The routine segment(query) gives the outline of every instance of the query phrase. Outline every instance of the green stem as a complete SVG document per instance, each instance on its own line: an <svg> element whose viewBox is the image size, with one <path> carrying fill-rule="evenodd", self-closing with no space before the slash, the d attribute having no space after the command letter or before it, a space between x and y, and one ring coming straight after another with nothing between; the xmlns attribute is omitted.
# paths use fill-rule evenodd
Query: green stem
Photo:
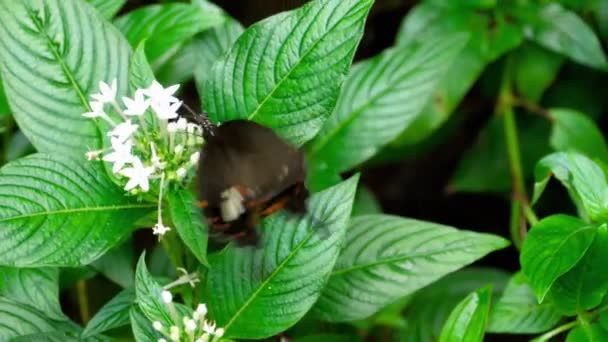
<svg viewBox="0 0 608 342"><path fill-rule="evenodd" d="M538 337L533 340L535 342L545 342L558 335L575 327L579 325L579 321L573 321L557 327L549 331Z"/></svg>
<svg viewBox="0 0 608 342"><path fill-rule="evenodd" d="M81 280L76 283L76 288L79 310L81 321L85 326L90 319L90 314L87 295L86 280Z"/></svg>

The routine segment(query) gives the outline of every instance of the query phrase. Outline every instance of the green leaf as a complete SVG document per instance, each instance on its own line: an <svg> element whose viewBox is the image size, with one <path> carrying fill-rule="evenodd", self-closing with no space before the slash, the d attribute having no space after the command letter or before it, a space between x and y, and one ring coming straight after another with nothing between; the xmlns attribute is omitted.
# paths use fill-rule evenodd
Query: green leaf
<svg viewBox="0 0 608 342"><path fill-rule="evenodd" d="M542 193L552 175L561 182L569 191L570 195L576 204L584 209L587 215L594 221L600 221L608 219L608 186L605 175L601 167L585 156L577 153L554 153L540 160L537 165L535 172L535 184L534 189L533 202L536 202Z"/></svg>
<svg viewBox="0 0 608 342"><path fill-rule="evenodd" d="M88 100L90 94L98 92L98 81L110 82L116 77L118 81L118 99L127 93L127 70L130 48L120 33L108 23L89 5L82 1L44 0L26 0L22 1L0 0L0 49L1 71L7 97L18 125L39 152L53 153L58 155L67 154L82 156L83 152L101 147L102 139L94 120L82 117L82 113L90 111Z"/></svg>
<svg viewBox="0 0 608 342"><path fill-rule="evenodd" d="M414 293L411 300L406 309L404 315L407 320L408 324L401 332L401 341L405 342L426 341L437 341L442 328L452 310L470 293L483 286L491 283L495 297L503 290L510 276L506 272L496 269L476 268L468 268L449 274L428 286Z"/></svg>
<svg viewBox="0 0 608 342"><path fill-rule="evenodd" d="M88 323L82 334L83 339L84 338L96 335L112 329L125 326L130 324L130 312L135 300L135 294L132 288L122 291L103 306Z"/></svg>
<svg viewBox="0 0 608 342"><path fill-rule="evenodd" d="M140 257L137 265L135 287L137 303L142 312L149 320L149 326L151 322L158 321L162 323L164 327L169 327L175 324L181 324L181 322L173 322L169 309L162 300L161 293L163 289L152 277L148 271L145 262L145 251Z"/></svg>
<svg viewBox="0 0 608 342"><path fill-rule="evenodd" d="M602 342L608 340L608 331L604 330L599 324L588 324L586 325L577 327L569 332L566 338L566 342Z"/></svg>
<svg viewBox="0 0 608 342"><path fill-rule="evenodd" d="M454 342L465 341L470 342L483 341L484 333L489 311L492 291L489 285L474 292L468 296L454 308L442 330L439 340L441 342Z"/></svg>
<svg viewBox="0 0 608 342"><path fill-rule="evenodd" d="M0 296L0 341L8 341L16 337L42 332L55 331L64 324L50 319L43 313L30 306L22 304L8 298Z"/></svg>
<svg viewBox="0 0 608 342"><path fill-rule="evenodd" d="M596 235L597 225L587 223L575 217L559 214L545 218L531 228L524 242L520 257L521 268L540 303L541 303L556 280L575 266L584 255Z"/></svg>
<svg viewBox="0 0 608 342"><path fill-rule="evenodd" d="M206 292L206 298L212 318L226 330L226 336L233 338L254 339L268 337L285 330L300 320L316 301L336 261L345 231L356 189L358 176L354 176L338 185L311 196L309 213L303 218L298 218L285 213L274 214L262 222L262 249L242 248L230 246L220 253L209 257L211 267L208 274Z"/></svg>
<svg viewBox="0 0 608 342"><path fill-rule="evenodd" d="M100 162L88 162L82 157L78 159L57 155L35 154L6 164L0 171L0 265L21 267L62 266L72 267L89 264L122 241L133 231L133 222L155 208L155 204L135 203L124 196L123 190L117 187L106 177Z"/></svg>
<svg viewBox="0 0 608 342"><path fill-rule="evenodd" d="M154 74L145 54L145 48L146 40L144 39L137 45L129 66L129 88L132 93L137 89L147 88L152 84L155 79Z"/></svg>
<svg viewBox="0 0 608 342"><path fill-rule="evenodd" d="M565 9L558 3L551 3L539 6L531 4L525 6L514 13L524 24L524 31L528 39L532 40L550 50L568 57L577 62L592 67L606 70L608 65L605 54L602 50L600 42L592 29L575 13Z"/></svg>
<svg viewBox="0 0 608 342"><path fill-rule="evenodd" d="M189 190L184 189L180 189L169 194L169 203L172 220L176 230L182 240L201 264L208 266L207 255L207 249L208 233L204 218L200 209L194 205L196 199Z"/></svg>
<svg viewBox="0 0 608 342"><path fill-rule="evenodd" d="M143 313L141 309L137 306L132 306L130 312L130 317L131 325L135 341L140 342L144 342L157 341L161 336L158 332L153 329L152 323Z"/></svg>
<svg viewBox="0 0 608 342"><path fill-rule="evenodd" d="M29 305L43 313L50 318L58 320L63 320L67 317L62 313L59 301L59 274L58 269L50 268L38 268L22 269L6 267L0 267L0 296L6 297L18 302Z"/></svg>
<svg viewBox="0 0 608 342"><path fill-rule="evenodd" d="M184 42L174 55L170 58L160 67L156 71L157 78L161 84L180 84L188 82L193 76L196 63L196 56L192 39Z"/></svg>
<svg viewBox="0 0 608 342"><path fill-rule="evenodd" d="M92 267L97 271L101 273L110 280L124 288L132 287L134 283L134 271L133 266L134 262L133 249L133 244L131 240L128 241L112 249L91 264Z"/></svg>
<svg viewBox="0 0 608 342"><path fill-rule="evenodd" d="M369 214L382 214L382 209L380 204L373 193L365 186L359 186L357 191L353 205L352 212L352 216L357 216Z"/></svg>
<svg viewBox="0 0 608 342"><path fill-rule="evenodd" d="M196 34L196 33L221 23L224 19L214 14L206 14L196 5L180 3L169 3L167 4L158 4L141 7L116 19L114 23L132 45L136 46L144 39L148 39L146 45L146 54L152 66L156 67L163 63L167 56L174 54L179 45Z"/></svg>
<svg viewBox="0 0 608 342"><path fill-rule="evenodd" d="M352 60L355 50L362 35L366 17L373 0L345 0L341 1L315 0L293 11L280 13L251 26L241 35L229 52L217 61L204 88L204 102L214 122L243 118L253 120L273 129L280 135L296 145L301 145L312 138L322 126L323 122L333 110L342 84Z"/></svg>
<svg viewBox="0 0 608 342"><path fill-rule="evenodd" d="M601 269L608 263L608 225L604 224L597 228L597 233L593 242L584 255L574 267L557 279L551 288L549 294L558 310L567 315L574 315L596 307L601 303L608 290L608 274L605 272L597 272Z"/></svg>
<svg viewBox="0 0 608 342"><path fill-rule="evenodd" d="M101 13L104 18L109 19L113 18L120 10L123 6L127 0L85 0L93 6Z"/></svg>
<svg viewBox="0 0 608 342"><path fill-rule="evenodd" d="M445 275L473 262L491 252L505 247L509 244L507 240L493 235L462 231L444 225L387 215L365 215L352 218L349 224L347 237L341 255L328 283L314 309L314 314L325 321L348 321L366 318L390 303L411 293L431 283Z"/></svg>
<svg viewBox="0 0 608 342"><path fill-rule="evenodd" d="M608 146L601 132L593 120L586 115L575 110L563 109L552 109L549 111L552 119L553 127L550 140L552 147L558 151L573 151L583 154L592 159L599 159L608 163Z"/></svg>
<svg viewBox="0 0 608 342"><path fill-rule="evenodd" d="M420 44L412 44L395 47L367 61L355 65L345 82L334 111L310 145L309 152L310 158L324 161L329 164L340 165L339 171L345 171L369 159L381 148L395 138L419 115L433 93L437 84L455 58L462 49L468 38L466 34L455 34L431 39Z"/></svg>
<svg viewBox="0 0 608 342"><path fill-rule="evenodd" d="M538 103L542 95L555 79L563 64L564 58L560 55L545 49L536 44L529 42L525 42L519 49L515 50L512 57L513 69L513 82L519 94L531 101Z"/></svg>
<svg viewBox="0 0 608 342"><path fill-rule="evenodd" d="M244 30L241 24L237 21L231 18L227 18L222 24L198 34L193 38L192 45L195 56L195 61L194 76L197 88L202 102L202 96L204 93L204 86L206 82L210 77L212 69L212 65L218 60L227 52Z"/></svg>
<svg viewBox="0 0 608 342"><path fill-rule="evenodd" d="M527 334L540 333L548 330L554 327L560 321L561 316L549 299L540 304L538 303L532 289L531 289L522 273L517 273L510 280L503 294L497 302L492 306L487 331L493 333Z"/></svg>
<svg viewBox="0 0 608 342"><path fill-rule="evenodd" d="M0 117L10 114L10 109L8 103L8 101L5 94L4 89L3 83L1 77L0 78Z"/></svg>
<svg viewBox="0 0 608 342"><path fill-rule="evenodd" d="M518 46L523 40L521 28L505 19L504 14L494 11L482 12L457 6L450 6L451 2L444 1L436 2L425 1L417 5L410 11L401 24L397 39L397 45L406 45L416 41L423 42L438 37L445 36L458 32L464 32L469 33L470 39L438 85L437 90L422 112L400 136L393 142L392 147L397 149L401 146L414 145L427 137L449 118L460 102L479 77L486 66L510 50Z"/></svg>

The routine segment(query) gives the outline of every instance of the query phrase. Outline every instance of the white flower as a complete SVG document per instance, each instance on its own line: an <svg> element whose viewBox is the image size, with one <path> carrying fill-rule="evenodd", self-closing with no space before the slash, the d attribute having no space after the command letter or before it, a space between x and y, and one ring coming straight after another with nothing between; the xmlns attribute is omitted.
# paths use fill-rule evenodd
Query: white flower
<svg viewBox="0 0 608 342"><path fill-rule="evenodd" d="M153 234L156 235L162 236L172 229L171 228L167 226L164 226L162 222L158 222L153 228Z"/></svg>
<svg viewBox="0 0 608 342"><path fill-rule="evenodd" d="M168 103L160 103L152 102L151 106L155 112L158 118L162 120L166 120L173 119L178 117L177 111L182 104L182 102L181 101L170 104Z"/></svg>
<svg viewBox="0 0 608 342"><path fill-rule="evenodd" d="M157 169L159 169L161 170L165 168L166 164L167 163L161 162L161 160L159 156L158 158L156 151L154 143L151 142L150 144L151 150L151 155L152 153L151 160L152 166Z"/></svg>
<svg viewBox="0 0 608 342"><path fill-rule="evenodd" d="M215 336L220 337L222 337L224 334L224 329L222 328L218 328L215 332Z"/></svg>
<svg viewBox="0 0 608 342"><path fill-rule="evenodd" d="M198 164L200 157L200 152L196 151L198 152L195 152L191 155L189 160L190 164L190 165L195 166L197 164Z"/></svg>
<svg viewBox="0 0 608 342"><path fill-rule="evenodd" d="M169 304L172 303L172 299L173 299L171 292L165 290L161 292L161 295L162 299L165 304Z"/></svg>
<svg viewBox="0 0 608 342"><path fill-rule="evenodd" d="M186 322L185 320L185 328L186 332L193 332L196 330L197 326L196 322L194 320L190 319L189 318Z"/></svg>
<svg viewBox="0 0 608 342"><path fill-rule="evenodd" d="M176 326L172 326L170 329L170 339L173 341L179 341L180 333L180 331L178 327Z"/></svg>
<svg viewBox="0 0 608 342"><path fill-rule="evenodd" d="M199 132L201 129L199 125L192 123L188 123L186 129L187 133L192 134Z"/></svg>
<svg viewBox="0 0 608 342"><path fill-rule="evenodd" d="M125 122L121 123L115 127L112 131L108 132L107 135L110 136L118 138L121 142L123 142L130 138L133 133L137 130L138 126L139 125L133 124L132 124L130 120L126 120Z"/></svg>
<svg viewBox="0 0 608 342"><path fill-rule="evenodd" d="M179 100L172 95L178 90L179 86L178 84L170 86L165 88L159 83L155 80L147 89L143 89L143 93L150 98L151 103L162 104L166 104L176 102Z"/></svg>
<svg viewBox="0 0 608 342"><path fill-rule="evenodd" d="M185 168L181 167L176 171L176 174L180 179L185 177L187 173L187 170Z"/></svg>
<svg viewBox="0 0 608 342"><path fill-rule="evenodd" d="M202 303L198 305L195 312L201 316L205 316L206 315L208 311L206 305L203 303Z"/></svg>
<svg viewBox="0 0 608 342"><path fill-rule="evenodd" d="M184 146L182 145L176 145L174 149L174 153L179 156L180 155L182 154L184 150Z"/></svg>
<svg viewBox="0 0 608 342"><path fill-rule="evenodd" d="M116 97L117 91L117 81L115 77L111 82L111 86L102 81L99 82L99 87L100 93L90 95L93 99L102 103L110 103L114 102Z"/></svg>
<svg viewBox="0 0 608 342"><path fill-rule="evenodd" d="M153 168L149 167L144 167L141 161L138 157L134 156L132 162L132 167L121 170L120 173L125 176L129 178L129 180L126 185L124 189L128 191L138 186L146 193L149 189L149 177L153 172Z"/></svg>
<svg viewBox="0 0 608 342"><path fill-rule="evenodd" d="M153 328L158 331L162 331L163 327L161 322L157 321L154 321L153 324Z"/></svg>
<svg viewBox="0 0 608 342"><path fill-rule="evenodd" d="M149 106L150 102L144 98L143 90L137 90L133 99L127 97L123 97L123 102L127 108L124 112L125 115L132 116L140 116L144 114Z"/></svg>
<svg viewBox="0 0 608 342"><path fill-rule="evenodd" d="M186 119L184 118L179 118L177 121L177 129L181 131L185 131L187 128L187 123L188 123Z"/></svg>
<svg viewBox="0 0 608 342"><path fill-rule="evenodd" d="M213 323L212 324L207 321L205 321L203 325L203 331L204 331L209 334L214 334L216 325L215 322Z"/></svg>
<svg viewBox="0 0 608 342"><path fill-rule="evenodd" d="M131 142L129 141L124 142L124 143L117 138L112 138L111 141L113 152L103 157L104 161L115 163L113 165L112 172L115 173L119 172L127 163L131 163L134 157L131 152L132 146Z"/></svg>
<svg viewBox="0 0 608 342"><path fill-rule="evenodd" d="M177 130L177 123L173 122L169 122L167 125L167 129L168 133L175 133Z"/></svg>
<svg viewBox="0 0 608 342"><path fill-rule="evenodd" d="M160 342L167 342L167 340L163 338L161 338L157 341Z"/></svg>
<svg viewBox="0 0 608 342"><path fill-rule="evenodd" d="M97 101L93 101L89 103L91 108L91 112L87 112L81 115L88 118L104 117L108 115L104 112L104 107L103 103Z"/></svg>

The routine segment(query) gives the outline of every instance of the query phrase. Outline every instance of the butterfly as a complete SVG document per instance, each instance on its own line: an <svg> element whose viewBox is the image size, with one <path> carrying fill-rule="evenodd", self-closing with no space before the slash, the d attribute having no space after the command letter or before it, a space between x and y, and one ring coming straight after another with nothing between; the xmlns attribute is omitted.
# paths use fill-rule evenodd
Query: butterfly
<svg viewBox="0 0 608 342"><path fill-rule="evenodd" d="M243 120L231 120L218 125L213 124L204 113L195 117L195 121L202 127L205 143L201 149L197 174L199 194L198 206L203 209L204 214L209 223L211 236L220 241L234 240L241 246L259 246L260 239L258 225L262 219L280 210L285 209L294 214L303 214L307 211L306 202L310 194L305 184L307 170L303 152L282 139L271 129L253 121Z"/></svg>

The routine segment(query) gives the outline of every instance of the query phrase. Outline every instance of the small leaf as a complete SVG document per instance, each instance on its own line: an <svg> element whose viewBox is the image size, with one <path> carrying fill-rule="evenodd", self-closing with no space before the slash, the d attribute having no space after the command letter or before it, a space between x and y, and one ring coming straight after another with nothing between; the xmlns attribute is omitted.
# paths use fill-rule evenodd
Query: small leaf
<svg viewBox="0 0 608 342"><path fill-rule="evenodd" d="M212 74L212 65L218 60L227 52L244 30L241 24L233 18L227 18L222 24L198 34L193 38L192 45L196 59L194 72L194 76L198 92L201 96L201 102L204 92L204 86L206 82Z"/></svg>
<svg viewBox="0 0 608 342"><path fill-rule="evenodd" d="M139 259L136 270L136 276L135 287L137 303L143 314L148 318L150 327L153 321L159 321L165 327L169 327L179 322L175 322L174 323L168 308L162 300L161 293L163 289L152 277L148 271L145 262L145 253L142 254Z"/></svg>
<svg viewBox="0 0 608 342"><path fill-rule="evenodd" d="M129 66L129 90L133 93L138 89L144 89L149 87L155 79L154 74L145 54L145 48L146 40L144 39L137 45Z"/></svg>
<svg viewBox="0 0 608 342"><path fill-rule="evenodd" d="M539 302L543 302L543 300L553 284L559 277L574 267L585 254L592 242L596 234L598 226L594 224L589 224L575 217L560 214L550 216L542 220L531 228L523 244L520 260L523 272L526 276Z"/></svg>
<svg viewBox="0 0 608 342"><path fill-rule="evenodd" d="M112 329L125 326L130 324L130 312L135 300L135 294L132 289L128 289L122 291L103 306L88 323L82 334L83 339L84 338L96 335Z"/></svg>
<svg viewBox="0 0 608 342"><path fill-rule="evenodd" d="M533 202L536 202L544 190L551 176L553 176L561 182L568 190L574 202L580 207L585 210L585 212L593 221L600 221L608 219L608 184L606 180L606 176L601 167L585 156L577 153L555 153L545 157L538 162L535 172L535 184L534 189Z"/></svg>
<svg viewBox="0 0 608 342"><path fill-rule="evenodd" d="M208 232L205 223L205 219L202 214L201 210L194 205L195 199L191 192L185 189L181 189L174 192L170 193L169 197L170 213L177 232L182 240L201 264L208 266L207 255L207 250Z"/></svg>
<svg viewBox="0 0 608 342"><path fill-rule="evenodd" d="M390 303L409 294L429 284L443 276L475 261L489 253L507 246L508 241L500 237L466 231L460 231L447 226L388 215L363 215L351 219L345 244L337 264L331 275L328 285L324 289L321 297L314 307L314 314L325 321L351 321L368 317Z"/></svg>
<svg viewBox="0 0 608 342"><path fill-rule="evenodd" d="M352 216L357 216L369 214L382 214L382 209L380 204L375 196L368 188L363 186L359 186L357 191L353 205Z"/></svg>
<svg viewBox="0 0 608 342"><path fill-rule="evenodd" d="M570 331L567 336L565 342L603 342L608 340L608 331L604 330L599 324L588 324L586 325L577 327Z"/></svg>
<svg viewBox="0 0 608 342"><path fill-rule="evenodd" d="M278 14L252 25L240 37L229 52L215 64L211 76L204 87L204 102L213 121L220 122L239 118L253 120L273 129L284 138L299 146L314 136L333 109L341 86L352 60L355 50L362 35L366 17L373 0L345 0L341 1L315 0L295 10Z"/></svg>
<svg viewBox="0 0 608 342"><path fill-rule="evenodd" d="M439 340L441 342L454 342L465 341L470 342L483 341L484 334L490 306L491 292L492 294L491 286L487 286L473 293L468 296L454 308L442 330Z"/></svg>
<svg viewBox="0 0 608 342"><path fill-rule="evenodd" d="M608 66L605 54L602 50L600 42L592 29L575 13L565 9L558 3L550 3L543 5L527 5L515 13L519 18L526 25L524 31L527 37L548 49L560 54L564 55L579 63L592 67L605 70Z"/></svg>
<svg viewBox="0 0 608 342"><path fill-rule="evenodd" d="M337 171L345 171L367 160L404 130L420 113L432 95L438 82L465 44L468 38L467 34L454 34L431 39L423 43L400 46L389 50L367 61L355 65L346 80L333 113L322 127L316 138L310 143L309 154L312 160L321 160L341 167Z"/></svg>
<svg viewBox="0 0 608 342"><path fill-rule="evenodd" d="M59 320L65 320L66 316L62 313L59 301L59 273L57 269L51 268L37 268L23 269L7 267L0 267L0 296L6 297L18 302L28 305L42 312L49 318Z"/></svg>
<svg viewBox="0 0 608 342"><path fill-rule="evenodd" d="M550 140L552 146L555 150L564 152L573 151L583 154L592 159L599 159L608 163L608 146L601 132L593 120L586 115L576 111L567 109L551 109L550 114L553 121L553 127Z"/></svg>
<svg viewBox="0 0 608 342"><path fill-rule="evenodd" d="M153 66L158 66L167 58L167 54L172 54L179 45L199 32L223 22L223 18L216 15L204 13L197 5L179 3L169 3L165 4L158 4L141 7L116 19L114 23L132 45L137 46L142 40L147 38L146 49L146 55Z"/></svg>
<svg viewBox="0 0 608 342"><path fill-rule="evenodd" d="M106 177L101 163L57 155L34 154L5 165L0 171L0 237L0 265L23 267L62 266L71 267L87 265L124 240L133 230L134 221L155 209L155 204L137 203L125 197L122 189L118 188Z"/></svg>
<svg viewBox="0 0 608 342"><path fill-rule="evenodd" d="M534 43L527 42L513 52L512 61L513 59L513 83L519 94L531 101L538 103L542 95L555 79L564 63L564 58L560 55L545 49Z"/></svg>
<svg viewBox="0 0 608 342"><path fill-rule="evenodd" d="M134 282L134 274L133 263L134 259L133 254L133 245L131 240L128 241L112 249L91 264L92 267L110 280L124 288L129 288L133 286Z"/></svg>
<svg viewBox="0 0 608 342"><path fill-rule="evenodd" d="M557 279L551 288L549 295L559 310L566 315L575 315L596 307L601 303L608 290L608 273L604 272L598 272L597 270L602 269L608 262L608 226L604 224L597 228L597 233L593 242L582 258L573 268Z"/></svg>
<svg viewBox="0 0 608 342"><path fill-rule="evenodd" d="M561 316L549 299L539 305L533 292L522 273L517 273L512 277L503 294L500 298L497 303L492 306L487 331L493 333L527 334L540 333L548 330L552 328L561 320Z"/></svg>
<svg viewBox="0 0 608 342"><path fill-rule="evenodd" d="M104 18L109 19L113 18L119 11L122 7L125 4L126 0L85 0L93 6L101 13Z"/></svg>
<svg viewBox="0 0 608 342"><path fill-rule="evenodd" d="M101 136L94 120L82 117L82 113L90 111L88 100L90 94L98 92L98 81L110 82L116 77L118 82L118 98L126 94L127 70L130 48L127 42L117 30L101 18L100 14L83 1L46 0L29 1L0 0L0 61L0 70L9 102L17 124L39 152L46 152L58 155L70 154L81 156L86 150L100 148L102 144Z"/></svg>
<svg viewBox="0 0 608 342"><path fill-rule="evenodd" d="M141 309L137 306L132 306L130 312L130 317L131 325L135 341L140 342L144 342L157 341L162 336L158 332L153 329L152 323L143 313Z"/></svg>
<svg viewBox="0 0 608 342"><path fill-rule="evenodd" d="M300 320L316 301L334 265L341 247L355 192L358 176L354 176L338 185L311 196L309 213L304 218L298 218L285 213L274 214L262 222L262 249L229 246L221 253L211 256L209 260L211 265L207 278L206 297L211 315L218 325L225 328L226 335L232 338L253 339L265 338L287 329Z"/></svg>

